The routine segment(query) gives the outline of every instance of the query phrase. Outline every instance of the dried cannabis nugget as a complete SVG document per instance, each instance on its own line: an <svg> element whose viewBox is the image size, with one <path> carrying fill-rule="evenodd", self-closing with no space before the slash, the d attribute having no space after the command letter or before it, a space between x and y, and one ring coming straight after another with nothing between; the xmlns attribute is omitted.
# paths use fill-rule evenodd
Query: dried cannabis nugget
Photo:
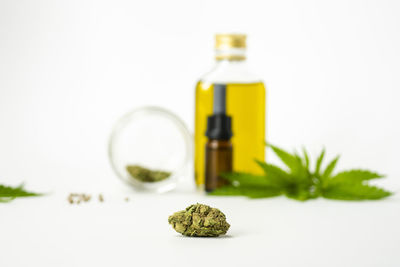
<svg viewBox="0 0 400 267"><path fill-rule="evenodd" d="M190 206L185 210L177 212L170 216L169 215L168 221L172 226L175 230L183 235L189 236L206 237L213 237L225 234L228 230L230 226L227 222L224 214L220 210L201 204L196 204Z"/></svg>

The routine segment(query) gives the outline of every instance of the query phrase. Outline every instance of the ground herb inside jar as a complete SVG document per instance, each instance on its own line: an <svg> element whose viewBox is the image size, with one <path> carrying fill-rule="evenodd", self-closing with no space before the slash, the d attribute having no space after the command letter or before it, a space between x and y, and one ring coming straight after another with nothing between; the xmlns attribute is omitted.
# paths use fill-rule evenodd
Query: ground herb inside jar
<svg viewBox="0 0 400 267"><path fill-rule="evenodd" d="M142 182L157 182L162 181L170 177L171 176L171 172L164 171L160 170L153 170L143 167L139 165L127 165L126 169L132 178L136 179Z"/></svg>

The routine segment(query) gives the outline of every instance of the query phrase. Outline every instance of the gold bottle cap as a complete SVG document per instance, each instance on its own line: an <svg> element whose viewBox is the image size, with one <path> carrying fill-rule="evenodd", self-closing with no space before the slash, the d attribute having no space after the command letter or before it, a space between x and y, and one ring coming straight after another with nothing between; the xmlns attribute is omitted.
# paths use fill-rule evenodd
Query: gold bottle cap
<svg viewBox="0 0 400 267"><path fill-rule="evenodd" d="M216 34L215 38L216 38L215 48L218 49L240 48L246 48L246 35L244 34Z"/></svg>
<svg viewBox="0 0 400 267"><path fill-rule="evenodd" d="M246 35L244 34L216 34L215 39L215 48L217 51L216 59L219 60L243 60L245 59L245 55L242 51L242 53L235 53L234 50L244 50L246 47ZM226 50L226 52L220 52L224 50Z"/></svg>

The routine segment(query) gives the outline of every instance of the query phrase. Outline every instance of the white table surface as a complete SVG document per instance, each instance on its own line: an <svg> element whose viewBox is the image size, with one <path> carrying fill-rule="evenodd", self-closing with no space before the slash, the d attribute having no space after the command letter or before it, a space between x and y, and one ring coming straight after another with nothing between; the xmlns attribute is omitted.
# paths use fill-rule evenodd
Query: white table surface
<svg viewBox="0 0 400 267"><path fill-rule="evenodd" d="M137 193L131 193L129 202L123 201L127 194L104 193L105 203L100 203L97 199L78 205L70 205L66 200L68 193L59 193L37 198L15 200L14 202L0 205L0 267L29 266L217 266L330 266L335 267L400 266L400 198L396 196L383 201L357 202L330 201L321 199L303 203L287 199L283 197L270 199L252 200L239 197L210 197L195 193L170 193L161 195ZM226 215L231 227L227 235L219 238L188 238L176 233L167 222L168 215L195 202L207 204L221 209Z"/></svg>

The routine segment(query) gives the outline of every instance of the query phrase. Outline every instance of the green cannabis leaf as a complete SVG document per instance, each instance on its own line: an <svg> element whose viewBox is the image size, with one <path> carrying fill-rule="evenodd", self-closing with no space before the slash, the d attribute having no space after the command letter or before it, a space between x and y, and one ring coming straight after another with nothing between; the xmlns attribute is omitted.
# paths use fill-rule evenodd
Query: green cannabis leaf
<svg viewBox="0 0 400 267"><path fill-rule="evenodd" d="M19 197L25 197L40 196L43 194L30 192L26 191L23 187L23 184L21 184L21 185L17 187L13 187L2 185L0 185L0 202L5 203L5 202L9 202Z"/></svg>
<svg viewBox="0 0 400 267"><path fill-rule="evenodd" d="M246 196L250 198L264 198L285 195L290 198L302 201L319 197L341 200L375 200L384 198L389 196L393 193L366 183L372 179L383 178L383 175L367 170L360 170L356 169L334 173L339 157L335 158L328 163L324 169L322 167L325 155L325 148L317 158L314 171L310 170L310 159L307 151L303 148L303 157L295 153L290 153L278 147L272 145L268 145L278 157L286 166L284 169L272 164L267 163L256 160L256 163L264 170L264 175L257 175L237 172L221 174L230 184L215 190L208 194L223 196Z"/></svg>

